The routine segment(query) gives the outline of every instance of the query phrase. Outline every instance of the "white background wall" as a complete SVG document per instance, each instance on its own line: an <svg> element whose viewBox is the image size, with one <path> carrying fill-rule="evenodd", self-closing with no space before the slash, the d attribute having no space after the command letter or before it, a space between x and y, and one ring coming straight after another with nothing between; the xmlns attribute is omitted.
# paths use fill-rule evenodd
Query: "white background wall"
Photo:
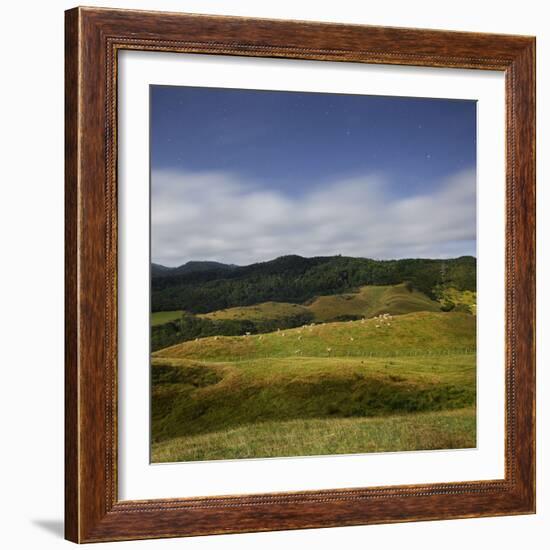
<svg viewBox="0 0 550 550"><path fill-rule="evenodd" d="M2 4L0 115L1 198L0 209L2 264L0 271L1 398L0 509L0 544L6 549L70 547L62 538L63 496L63 46L63 11L75 5L72 1L32 1ZM543 537L544 530L550 531L550 427L550 376L545 372L550 356L550 347L544 337L550 329L549 296L548 286L542 283L550 268L549 223L542 215L550 212L550 194L542 184L549 177L550 123L548 98L550 94L550 20L545 1L527 0L521 2L465 0L456 3L427 0L396 0L383 2L271 0L262 2L250 0L139 0L94 2L90 0L87 5L298 19L537 35L538 58L538 241L538 515L528 516L377 526L121 543L116 547L205 549L300 548L305 546L393 548L454 549L493 547L503 550L521 547L540 549L549 547Z"/></svg>

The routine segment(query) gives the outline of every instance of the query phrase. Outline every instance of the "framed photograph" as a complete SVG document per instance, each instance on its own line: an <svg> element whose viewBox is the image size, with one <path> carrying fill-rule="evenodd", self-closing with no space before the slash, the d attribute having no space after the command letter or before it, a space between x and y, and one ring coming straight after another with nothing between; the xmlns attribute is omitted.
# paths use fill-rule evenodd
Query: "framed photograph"
<svg viewBox="0 0 550 550"><path fill-rule="evenodd" d="M533 37L87 8L66 11L66 538L76 543L535 513L535 41Z"/></svg>

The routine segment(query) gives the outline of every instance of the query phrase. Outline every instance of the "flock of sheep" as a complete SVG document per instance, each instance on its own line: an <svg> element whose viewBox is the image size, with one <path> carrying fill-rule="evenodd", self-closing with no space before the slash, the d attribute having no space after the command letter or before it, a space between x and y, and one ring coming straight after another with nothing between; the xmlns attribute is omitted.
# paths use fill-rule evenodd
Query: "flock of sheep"
<svg viewBox="0 0 550 550"><path fill-rule="evenodd" d="M380 328L383 326L391 326L391 321L393 318L390 314L386 313L383 313L376 317L373 318L377 321L376 328Z"/></svg>
<svg viewBox="0 0 550 550"><path fill-rule="evenodd" d="M391 321L393 320L393 316L388 313L383 313L379 315L372 318L372 320L376 322L375 327L378 328L387 327L391 326ZM315 327L321 326L325 323L312 323L299 327L298 331L298 340L302 340L302 334L305 329L311 333L312 333ZM276 334L282 337L286 336L285 332L278 327ZM359 321L363 324L369 319L363 318ZM258 340L263 340L263 335L258 335ZM245 335L247 337L251 335L251 332L246 332ZM349 337L350 341L353 342L355 337ZM353 320L348 322L354 322ZM326 351L329 351L328 347Z"/></svg>
<svg viewBox="0 0 550 550"><path fill-rule="evenodd" d="M375 327L378 328L387 327L391 326L391 321L393 320L393 316L388 313L383 313L371 319L376 322ZM302 334L305 329L312 333L315 327L321 326L325 323L311 323L298 328L298 340L302 340ZM287 334L279 328L275 331L278 335L283 337ZM263 340L264 335L261 334L256 337L259 341ZM362 325L369 319L363 318L359 321ZM251 336L251 332L247 331L244 336L249 337ZM350 336L349 341L354 342L354 337ZM332 350L331 348L326 348L329 355ZM218 340L219 336L214 336L213 339ZM195 341L199 341L199 338L195 338Z"/></svg>

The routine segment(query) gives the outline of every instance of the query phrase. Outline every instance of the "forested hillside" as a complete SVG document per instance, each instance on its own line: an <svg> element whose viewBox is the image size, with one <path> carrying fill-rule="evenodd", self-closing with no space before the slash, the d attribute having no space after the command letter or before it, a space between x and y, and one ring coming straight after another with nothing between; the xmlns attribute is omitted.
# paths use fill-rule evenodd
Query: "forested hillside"
<svg viewBox="0 0 550 550"><path fill-rule="evenodd" d="M437 298L442 288L452 287L460 291L476 291L476 259L470 256L441 260L422 259L378 260L338 256L306 258L298 256L284 256L271 261L244 266L227 266L214 262L191 262L193 269L185 269L189 264L176 268L166 268L156 265L152 272L152 311L184 310L190 313L206 313L232 307L253 305L268 301L297 303L301 304L318 296L344 293L365 285L392 285L404 283L432 298Z"/></svg>

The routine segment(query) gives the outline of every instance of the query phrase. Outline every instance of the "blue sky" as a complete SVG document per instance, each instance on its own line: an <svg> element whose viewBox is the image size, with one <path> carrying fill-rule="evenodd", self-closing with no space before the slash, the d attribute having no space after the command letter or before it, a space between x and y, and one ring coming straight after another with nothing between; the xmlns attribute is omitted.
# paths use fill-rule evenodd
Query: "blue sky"
<svg viewBox="0 0 550 550"><path fill-rule="evenodd" d="M189 260L213 260L241 264L267 260L283 254L322 255L339 254L383 258L416 257L448 257L475 253L476 102L471 101L314 93L151 86L152 260L167 265L178 265Z"/></svg>

